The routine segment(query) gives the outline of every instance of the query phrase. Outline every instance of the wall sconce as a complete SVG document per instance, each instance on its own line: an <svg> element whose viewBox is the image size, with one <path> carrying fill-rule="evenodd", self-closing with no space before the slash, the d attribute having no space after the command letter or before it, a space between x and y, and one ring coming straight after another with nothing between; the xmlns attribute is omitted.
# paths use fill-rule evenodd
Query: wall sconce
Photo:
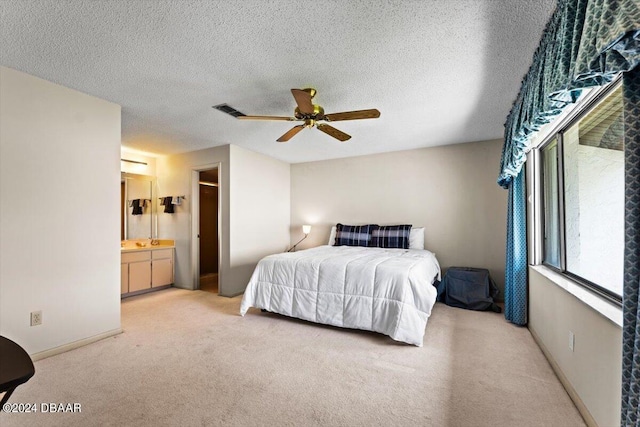
<svg viewBox="0 0 640 427"><path fill-rule="evenodd" d="M311 225L303 225L302 228L302 232L303 230L304 237L285 252L295 252L297 245L301 243L304 239L305 240L310 233L311 229Z"/></svg>

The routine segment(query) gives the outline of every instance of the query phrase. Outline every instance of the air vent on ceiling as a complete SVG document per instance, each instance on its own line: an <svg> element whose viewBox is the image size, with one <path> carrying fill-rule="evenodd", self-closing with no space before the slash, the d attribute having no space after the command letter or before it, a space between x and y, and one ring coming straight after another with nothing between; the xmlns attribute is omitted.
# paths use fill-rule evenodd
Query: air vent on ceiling
<svg viewBox="0 0 640 427"><path fill-rule="evenodd" d="M242 113L225 103L213 106L213 108L230 115L237 118L237 117L242 116L247 116L243 113Z"/></svg>

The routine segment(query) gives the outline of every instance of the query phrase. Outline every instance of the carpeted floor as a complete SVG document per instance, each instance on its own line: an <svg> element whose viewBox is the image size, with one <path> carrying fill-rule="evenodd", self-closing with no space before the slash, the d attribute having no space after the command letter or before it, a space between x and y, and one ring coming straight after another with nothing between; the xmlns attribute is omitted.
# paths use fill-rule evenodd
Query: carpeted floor
<svg viewBox="0 0 640 427"><path fill-rule="evenodd" d="M378 334L317 325L252 309L244 318L238 315L241 297L227 299L208 292L170 289L127 299L122 304L123 334L53 357L36 362L36 376L15 391L11 402L60 403L81 403L81 413L0 414L1 426L45 425L49 426L210 425L345 426L349 425L474 426L584 426L583 421L526 328L509 325L499 313L465 311L437 304L428 324L423 348L402 344Z"/></svg>

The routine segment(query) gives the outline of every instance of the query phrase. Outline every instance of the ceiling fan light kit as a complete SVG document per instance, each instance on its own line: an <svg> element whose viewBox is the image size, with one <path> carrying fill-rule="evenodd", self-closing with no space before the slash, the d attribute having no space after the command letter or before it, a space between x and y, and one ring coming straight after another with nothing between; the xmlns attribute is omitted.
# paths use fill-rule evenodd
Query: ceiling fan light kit
<svg viewBox="0 0 640 427"><path fill-rule="evenodd" d="M244 120L290 121L300 121L305 123L295 126L276 140L279 142L286 142L306 127L310 128L314 127L332 137L342 142L347 141L351 136L325 123L317 123L320 122L326 122L376 118L380 117L380 112L376 109L372 109L325 114L323 107L313 103L312 100L315 96L317 92L315 88L307 88L303 89L291 89L292 94L296 102L297 106L294 111L294 117L280 116L257 116L245 115L241 113L237 115L233 114L237 119ZM213 107L225 112L228 112L218 106Z"/></svg>

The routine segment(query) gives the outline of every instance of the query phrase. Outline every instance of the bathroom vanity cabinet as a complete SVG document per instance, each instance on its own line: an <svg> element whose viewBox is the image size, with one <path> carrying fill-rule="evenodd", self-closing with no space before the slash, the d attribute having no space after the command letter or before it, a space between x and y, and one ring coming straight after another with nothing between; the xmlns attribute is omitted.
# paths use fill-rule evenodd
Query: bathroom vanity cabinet
<svg viewBox="0 0 640 427"><path fill-rule="evenodd" d="M123 250L121 254L121 295L128 296L153 290L164 288L174 283L174 247L168 248L165 246L157 247Z"/></svg>

